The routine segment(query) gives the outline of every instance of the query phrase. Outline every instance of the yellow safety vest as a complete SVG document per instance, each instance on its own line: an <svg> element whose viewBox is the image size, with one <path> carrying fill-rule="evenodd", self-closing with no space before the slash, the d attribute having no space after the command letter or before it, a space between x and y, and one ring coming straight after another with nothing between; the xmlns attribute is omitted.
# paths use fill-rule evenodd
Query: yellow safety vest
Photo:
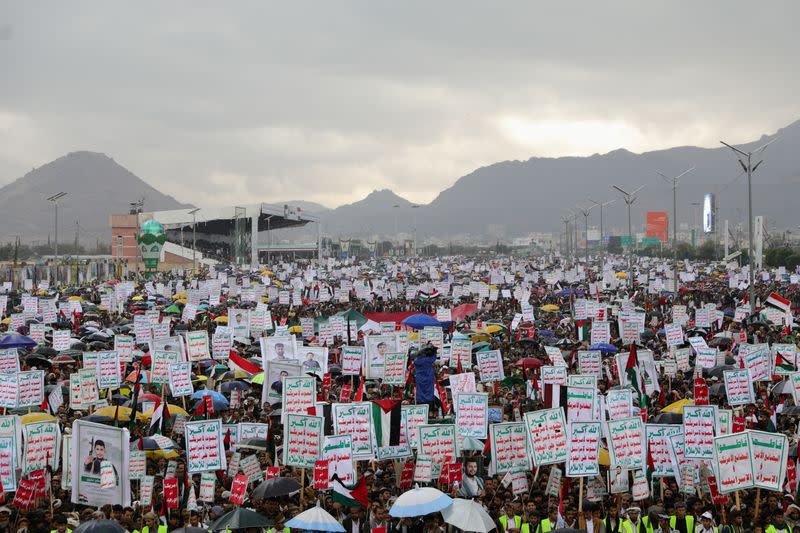
<svg viewBox="0 0 800 533"><path fill-rule="evenodd" d="M553 525L549 519L550 518L546 518L542 520L541 521L540 523L537 527L537 533L547 533L553 530Z"/></svg>
<svg viewBox="0 0 800 533"><path fill-rule="evenodd" d="M694 533L695 529L694 517L687 514L685 517L687 529L687 533ZM670 518L670 527L677 530L677 522L678 518L677 515L672 515Z"/></svg>
<svg viewBox="0 0 800 533"><path fill-rule="evenodd" d="M504 531L507 530L507 515L502 515L499 520L501 524L503 527ZM516 515L514 516L514 520L516 527L516 529L519 530L521 525L522 520L520 516Z"/></svg>

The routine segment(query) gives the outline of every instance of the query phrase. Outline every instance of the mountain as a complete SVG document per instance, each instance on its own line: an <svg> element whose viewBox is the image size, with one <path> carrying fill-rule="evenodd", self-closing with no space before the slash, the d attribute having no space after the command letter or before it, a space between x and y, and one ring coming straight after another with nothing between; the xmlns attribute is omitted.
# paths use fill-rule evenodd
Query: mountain
<svg viewBox="0 0 800 533"><path fill-rule="evenodd" d="M603 209L605 233L627 233L627 210L613 184L628 190L645 185L632 209L633 231L643 227L646 211L657 210L672 212L672 187L657 175L658 171L673 177L693 166L695 170L680 179L677 190L678 224L692 227L696 218L698 226L702 218L702 201L706 193L716 193L720 225L727 218L732 225L747 223L747 181L732 151L721 144L719 148L679 147L637 154L623 149L587 157L531 158L525 161L504 161L480 168L460 178L431 202L416 209L399 209L398 231L409 233L417 226L420 241L430 238L469 240L479 238L524 236L532 232L563 232L562 217L577 205L590 207L589 198L603 202L617 198L617 202ZM795 204L790 198L800 184L800 120L772 134L738 147L744 150L753 150L772 140L778 140L752 161L765 160L753 176L753 213L767 217L769 227L795 227L797 221ZM399 198L389 191L380 191L359 202L338 208L331 212L337 219L323 230L334 236L369 236L375 233L394 235L395 219L384 201L383 211L367 223L362 204L377 194ZM589 227L599 225L599 214L596 208L589 216ZM585 223L581 214L579 221L581 229Z"/></svg>
<svg viewBox="0 0 800 533"><path fill-rule="evenodd" d="M45 240L54 233L54 213L53 204L45 199L61 191L68 193L59 202L59 239L62 243L73 240L77 221L80 227L80 238L94 242L97 238L108 243L110 233L109 214L128 212L130 203L144 198L144 209L148 211L192 207L163 194L117 163L105 154L83 151L70 153L32 171L0 189L0 209L4 240L11 240L11 236L20 235L27 241Z"/></svg>
<svg viewBox="0 0 800 533"><path fill-rule="evenodd" d="M301 200L287 200L289 201L270 203L265 203L265 205L275 209L283 209L283 205L289 205L295 207L299 207L303 213L319 216L332 210L331 209L319 203Z"/></svg>
<svg viewBox="0 0 800 533"><path fill-rule="evenodd" d="M350 204L343 205L320 215L325 232L335 236L345 236L349 234L367 236L379 233L383 234L394 233L395 221L398 225L398 231L407 231L399 225L401 220L405 220L411 211L416 211L412 207L412 203L389 190L385 189L374 191L361 200Z"/></svg>

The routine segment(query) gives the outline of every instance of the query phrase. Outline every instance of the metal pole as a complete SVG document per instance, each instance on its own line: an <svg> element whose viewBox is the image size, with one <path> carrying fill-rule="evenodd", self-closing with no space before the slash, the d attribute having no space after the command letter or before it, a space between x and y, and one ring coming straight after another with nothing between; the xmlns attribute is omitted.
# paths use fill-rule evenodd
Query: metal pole
<svg viewBox="0 0 800 533"><path fill-rule="evenodd" d="M631 289L633 288L632 269L632 261L633 247L634 241L632 235L631 212L631 202L626 201L627 205L628 215L629 242L628 265L628 277L629 285Z"/></svg>
<svg viewBox="0 0 800 533"><path fill-rule="evenodd" d="M752 174L751 153L747 153L747 170L748 192L748 215L749 237L749 248L748 252L749 260L749 296L751 313L756 310L756 305L754 281L754 267L755 265L753 231L754 233L753 223L752 200Z"/></svg>
<svg viewBox="0 0 800 533"><path fill-rule="evenodd" d="M676 194L677 188L677 178L673 178L673 298L676 299L678 294L677 283L678 278L677 267L677 206Z"/></svg>
<svg viewBox="0 0 800 533"><path fill-rule="evenodd" d="M59 262L58 239L58 201L56 200L54 201L55 211L55 226L54 230L55 238L55 260L56 264L55 277L56 287L59 283Z"/></svg>
<svg viewBox="0 0 800 533"><path fill-rule="evenodd" d="M604 205L600 204L600 229L599 252L599 274L602 280L603 275L604 265L603 235L603 206Z"/></svg>
<svg viewBox="0 0 800 533"><path fill-rule="evenodd" d="M196 257L196 212L192 212L193 220L193 232L192 236L193 260L193 273L195 276L197 272Z"/></svg>

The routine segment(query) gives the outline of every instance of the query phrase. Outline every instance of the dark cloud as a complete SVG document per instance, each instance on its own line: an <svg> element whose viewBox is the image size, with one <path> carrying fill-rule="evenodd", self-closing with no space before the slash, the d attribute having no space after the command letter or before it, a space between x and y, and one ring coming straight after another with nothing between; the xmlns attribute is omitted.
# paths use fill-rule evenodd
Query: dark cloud
<svg viewBox="0 0 800 533"><path fill-rule="evenodd" d="M332 206L354 200L372 190L389 187L414 201L428 201L462 174L498 160L607 151L622 146L637 151L684 144L713 145L720 136L742 142L785 125L800 117L794 24L800 14L800 5L788 1L757 5L745 1L677 2L506 2L491 5L471 1L421 2L187 2L16 3L5 11L6 26L0 25L0 56L5 81L0 86L0 185L68 151L82 149L106 152L164 192L197 204L242 202L258 196L267 201L302 197Z"/></svg>

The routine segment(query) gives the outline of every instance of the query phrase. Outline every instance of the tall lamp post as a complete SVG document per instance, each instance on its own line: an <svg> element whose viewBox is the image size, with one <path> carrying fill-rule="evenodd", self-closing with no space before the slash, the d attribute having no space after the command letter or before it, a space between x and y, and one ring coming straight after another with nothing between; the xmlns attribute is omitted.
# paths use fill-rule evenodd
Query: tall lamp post
<svg viewBox="0 0 800 533"><path fill-rule="evenodd" d="M606 202L598 202L590 198L587 199L600 208L600 231L599 250L600 274L602 278L604 263L604 258L603 241L604 237L603 220L603 208L615 202L616 198Z"/></svg>
<svg viewBox="0 0 800 533"><path fill-rule="evenodd" d="M632 235L631 212L631 205L639 198L635 195L645 186L643 185L629 193L616 185L612 186L623 195L623 201L627 204L628 220L629 250L628 251L628 279L631 289L633 288L632 269L632 257L634 240Z"/></svg>
<svg viewBox="0 0 800 533"><path fill-rule="evenodd" d="M192 247L193 271L193 275L196 275L197 271L196 258L196 214L201 208L194 208L187 213L191 214L193 219L192 224Z"/></svg>
<svg viewBox="0 0 800 533"><path fill-rule="evenodd" d="M55 240L54 251L56 268L55 269L55 285L58 286L59 280L59 268L58 231L58 201L67 195L67 193L62 191L47 198L46 200L52 202L54 206L54 234Z"/></svg>
<svg viewBox="0 0 800 533"><path fill-rule="evenodd" d="M413 234L414 250L413 257L417 257L418 244L417 241L417 209L421 206L416 204L410 205L414 211L414 216L413 223L414 221Z"/></svg>
<svg viewBox="0 0 800 533"><path fill-rule="evenodd" d="M776 140L776 138L750 152L745 152L723 141L719 141L739 155L738 160L743 169L747 173L748 191L748 216L749 238L748 250L749 272L749 298L751 309L751 313L755 311L756 307L754 280L754 252L753 229L752 194L752 173L763 163L763 159L754 164L752 162L752 156L760 154L772 143Z"/></svg>
<svg viewBox="0 0 800 533"><path fill-rule="evenodd" d="M585 209L579 206L576 207L579 213L583 215L585 220L585 232L584 251L585 269L588 269L588 217L593 208L597 205L593 205Z"/></svg>
<svg viewBox="0 0 800 533"><path fill-rule="evenodd" d="M675 177L670 178L660 172L656 173L667 182L672 183L673 195L673 298L677 298L677 282L678 284L677 262L677 185L680 178L695 169L695 167L691 167Z"/></svg>

